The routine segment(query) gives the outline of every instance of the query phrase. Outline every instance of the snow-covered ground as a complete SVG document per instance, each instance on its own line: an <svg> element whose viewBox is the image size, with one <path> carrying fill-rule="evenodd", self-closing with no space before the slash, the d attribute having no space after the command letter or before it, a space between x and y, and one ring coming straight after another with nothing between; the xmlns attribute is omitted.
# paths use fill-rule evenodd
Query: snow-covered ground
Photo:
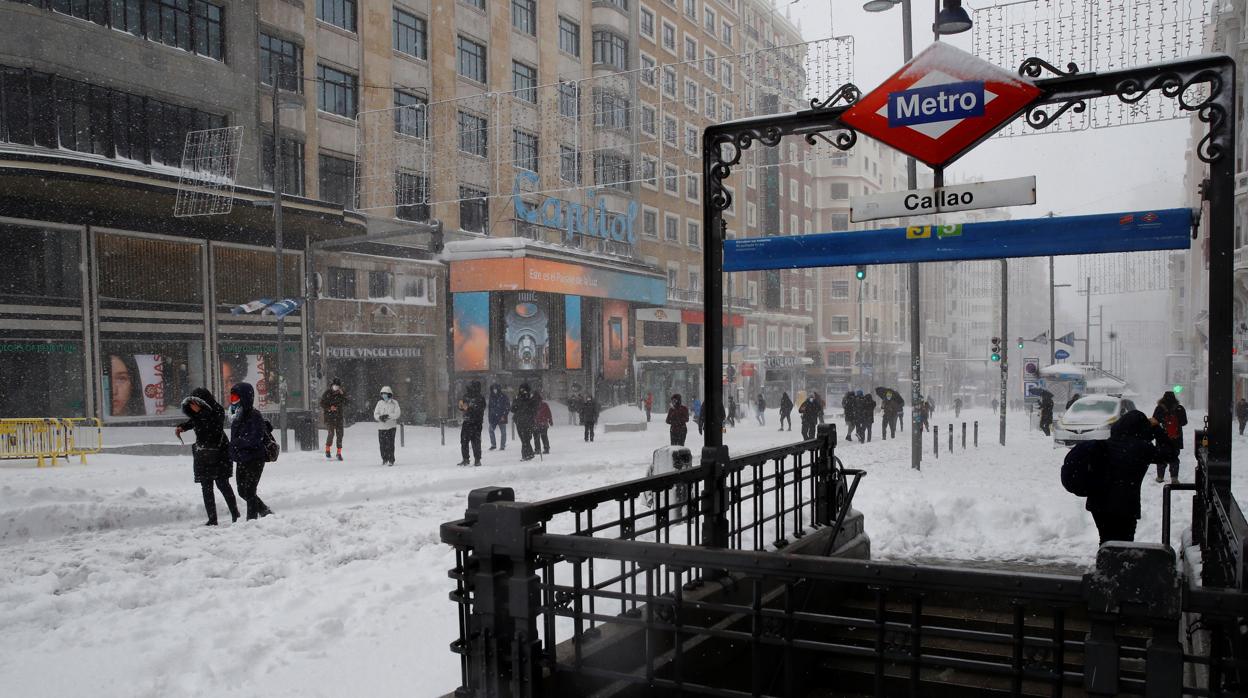
<svg viewBox="0 0 1248 698"><path fill-rule="evenodd" d="M380 467L374 426L360 423L347 432L346 462L326 461L321 453L289 453L267 468L259 491L277 515L260 521L231 525L221 501L222 527L205 529L199 487L192 482L189 454L177 457L93 456L89 464L37 469L29 462L0 463L0 694L31 696L194 696L226 693L245 696L441 695L458 685L458 663L447 647L456 634L454 607L447 599L453 552L438 542L438 524L462 515L469 489L487 485L513 486L519 499L531 501L643 476L653 449L666 443L666 430L657 414L648 431L603 434L602 423L643 419L635 408L621 407L605 413L592 447L560 416L552 433L552 455L522 464L514 441L504 452L486 452L484 468L459 468L458 433L450 430L442 447L437 429L409 429L395 468ZM1058 474L1064 452L1019 419L1011 424L1007 447L996 446L997 420L989 411L967 411L962 418L980 420L980 448L932 457L930 434L922 472L909 469L909 432L896 441L844 444L837 451L847 466L868 470L857 496L877 558L922 557L1091 564L1097 533L1081 501L1062 490ZM774 410L762 428L750 417L728 432L729 448L739 453L791 441L797 432L778 433ZM1148 479L1144 487L1144 512L1137 539L1156 541L1160 536L1161 486ZM173 442L172 431L118 432L107 435L110 443ZM1178 496L1174 512L1175 537L1190 519L1190 500ZM1190 447L1181 473L1191 479ZM702 442L694 429L688 444L697 450ZM953 415L939 413L942 432Z"/></svg>

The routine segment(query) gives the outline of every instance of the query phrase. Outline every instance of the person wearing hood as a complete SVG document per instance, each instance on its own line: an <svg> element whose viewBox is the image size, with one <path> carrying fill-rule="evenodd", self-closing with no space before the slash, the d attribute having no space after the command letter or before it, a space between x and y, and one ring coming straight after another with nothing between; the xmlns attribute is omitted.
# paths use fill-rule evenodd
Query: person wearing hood
<svg viewBox="0 0 1248 698"><path fill-rule="evenodd" d="M220 491L235 523L240 515L233 490L229 482L233 469L229 451L229 442L224 431L225 410L206 388L196 388L180 405L188 420L175 428L175 434L180 438L182 433L193 429L196 439L192 447L194 481L201 485L208 526L218 525L214 486Z"/></svg>
<svg viewBox="0 0 1248 698"><path fill-rule="evenodd" d="M244 382L233 385L229 394L230 410L233 416L229 446L230 456L237 468L238 493L247 504L247 521L272 514L271 509L258 497L258 487L266 461L266 420L254 406L255 391L251 384Z"/></svg>
<svg viewBox="0 0 1248 698"><path fill-rule="evenodd" d="M486 402L481 389L481 382L475 379L469 383L464 395L458 402L458 407L461 413L461 424L460 441L462 460L456 465L463 466L469 465L469 453L471 448L474 458L473 466L481 466L481 435L486 409Z"/></svg>
<svg viewBox="0 0 1248 698"><path fill-rule="evenodd" d="M669 426L670 436L670 442L672 446L684 446L687 436L689 417L689 409L682 404L682 396L678 393L671 396L666 422Z"/></svg>
<svg viewBox="0 0 1248 698"><path fill-rule="evenodd" d="M331 446L337 437L337 449L336 454L337 460L342 461L342 452L344 428L345 411L350 399L345 393L341 381L335 376L331 381L329 388L322 395L320 402L326 427L329 432L325 446L325 459L331 459Z"/></svg>
<svg viewBox="0 0 1248 698"><path fill-rule="evenodd" d="M844 418L846 423L845 438L846 442L853 441L852 436L855 430L857 405L856 397L853 391L847 391L845 395L842 399L842 406Z"/></svg>
<svg viewBox="0 0 1248 698"><path fill-rule="evenodd" d="M1156 481L1163 482L1166 467L1168 465L1172 483L1177 484L1180 458L1180 453L1184 445L1182 428L1188 422L1185 408L1180 404L1174 392L1166 391L1158 402L1152 416L1159 426L1157 444L1166 460L1158 463Z"/></svg>
<svg viewBox="0 0 1248 698"><path fill-rule="evenodd" d="M535 455L532 442L538 404L528 383L523 383L519 388L515 399L512 403L511 410L514 417L517 434L521 442L522 461L531 460Z"/></svg>
<svg viewBox="0 0 1248 698"><path fill-rule="evenodd" d="M1248 399L1241 397L1236 403L1234 411L1238 424L1239 435L1244 435L1245 426L1248 425Z"/></svg>
<svg viewBox="0 0 1248 698"><path fill-rule="evenodd" d="M1050 431L1053 421L1054 402L1052 396L1046 393L1041 396L1040 409L1039 425L1045 436L1050 436Z"/></svg>
<svg viewBox="0 0 1248 698"><path fill-rule="evenodd" d="M760 426L765 426L765 412L767 405L765 397L761 391L757 396L755 403L757 420Z"/></svg>
<svg viewBox="0 0 1248 698"><path fill-rule="evenodd" d="M735 427L738 413L738 405L736 401L735 395L730 395L728 399L727 408L727 419L726 424L729 426Z"/></svg>
<svg viewBox="0 0 1248 698"><path fill-rule="evenodd" d="M584 431L584 441L589 442L593 442L595 438L595 429L600 410L598 402L594 396L591 394L585 396L580 403L579 408L579 415Z"/></svg>
<svg viewBox="0 0 1248 698"><path fill-rule="evenodd" d="M490 391L488 402L489 437L491 445L489 450L494 450L501 444L500 450L505 450L507 438L508 422L511 406L511 401L502 386L496 383L490 386ZM499 441L496 441L495 432L496 427L500 433Z"/></svg>
<svg viewBox="0 0 1248 698"><path fill-rule="evenodd" d="M1150 442L1158 432L1155 423L1137 409L1125 414L1113 425L1098 462L1091 463L1091 472L1098 485L1089 491L1085 507L1094 517L1101 544L1111 540L1133 542L1141 509L1140 504L1141 485L1151 463L1165 463L1166 454Z"/></svg>
<svg viewBox="0 0 1248 698"><path fill-rule="evenodd" d="M856 398L858 403L858 424L857 424L859 443L868 442L872 441L873 431L874 416L877 404L874 399L870 394L865 394L861 390L857 392Z"/></svg>
<svg viewBox="0 0 1248 698"><path fill-rule="evenodd" d="M794 408L794 403L786 390L782 395L779 405L779 413L780 431L785 431L785 425L787 421L789 432L792 429L791 414Z"/></svg>
<svg viewBox="0 0 1248 698"><path fill-rule="evenodd" d="M818 413L821 408L819 401L812 391L798 408L801 424L801 433L803 440L808 440L814 438L817 432Z"/></svg>
<svg viewBox="0 0 1248 698"><path fill-rule="evenodd" d="M390 386L384 386L380 392L380 398L375 406L373 416L377 423L380 453L384 465L393 466L395 462L395 440L398 423L401 413L401 408L398 401L394 399Z"/></svg>
<svg viewBox="0 0 1248 698"><path fill-rule="evenodd" d="M534 397L537 403L537 409L534 426L534 450L544 454L550 454L549 430L553 425L553 416L549 406L539 391L534 391Z"/></svg>

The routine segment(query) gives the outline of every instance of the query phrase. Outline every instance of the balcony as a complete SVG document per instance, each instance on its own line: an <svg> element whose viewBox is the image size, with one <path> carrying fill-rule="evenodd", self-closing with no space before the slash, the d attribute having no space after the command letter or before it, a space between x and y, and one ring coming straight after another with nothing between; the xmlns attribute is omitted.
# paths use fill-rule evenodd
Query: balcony
<svg viewBox="0 0 1248 698"><path fill-rule="evenodd" d="M701 304L703 296L700 288L681 288L669 286L667 290L667 297L669 301L696 304Z"/></svg>

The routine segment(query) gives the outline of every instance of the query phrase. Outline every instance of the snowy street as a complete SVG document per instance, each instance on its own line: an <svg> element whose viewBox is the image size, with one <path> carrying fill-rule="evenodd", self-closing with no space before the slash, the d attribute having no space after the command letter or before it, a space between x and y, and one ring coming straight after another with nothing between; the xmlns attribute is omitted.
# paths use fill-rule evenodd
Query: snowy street
<svg viewBox="0 0 1248 698"><path fill-rule="evenodd" d="M172 458L109 455L92 457L89 464L36 469L29 463L6 462L0 469L0 684L14 695L160 696L218 694L222 691L288 696L439 695L457 686L458 662L446 647L455 635L454 607L447 599L452 550L438 542L438 524L462 515L468 490L488 484L515 486L518 499L530 501L643 476L653 448L667 443L665 426L656 418L647 432L603 434L587 449L577 428L557 416L550 457L521 464L517 446L486 454L483 468L458 468L458 432L447 431L447 446L439 446L437 429L409 429L395 468L380 467L374 426L365 422L348 430L346 462L326 461L320 453L288 453L267 468L260 491L277 515L257 522L205 529L199 492L191 477L189 455ZM1064 451L1017 419L1005 450L996 445L994 416L986 410L963 413L981 424L981 448L931 458L929 434L922 473L909 469L909 438L837 448L847 466L867 469L855 503L864 512L876 559L911 557L1091 564L1097 535L1081 500L1063 491L1058 475ZM728 432L729 448L741 452L783 443L798 432L777 433L773 411L762 428L750 417ZM1157 541L1160 534L1160 486L1149 478L1144 485L1144 512L1136 540ZM1176 537L1190 515L1190 502L1180 496L1174 510ZM638 419L639 411L626 406L604 414L603 423ZM1191 475L1190 452L1185 452L1183 476ZM694 429L689 446L701 447ZM951 415L937 414L943 428Z"/></svg>

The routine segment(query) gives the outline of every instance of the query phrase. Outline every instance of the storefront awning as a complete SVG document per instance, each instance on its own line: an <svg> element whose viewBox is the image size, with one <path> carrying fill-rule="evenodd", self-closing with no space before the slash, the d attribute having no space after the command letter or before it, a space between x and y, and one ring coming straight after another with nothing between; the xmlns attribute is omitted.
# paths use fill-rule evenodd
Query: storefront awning
<svg viewBox="0 0 1248 698"><path fill-rule="evenodd" d="M450 288L452 293L486 291L515 291L522 290L615 299L662 306L667 302L666 283L662 277L540 258L522 257L454 260L450 262Z"/></svg>

